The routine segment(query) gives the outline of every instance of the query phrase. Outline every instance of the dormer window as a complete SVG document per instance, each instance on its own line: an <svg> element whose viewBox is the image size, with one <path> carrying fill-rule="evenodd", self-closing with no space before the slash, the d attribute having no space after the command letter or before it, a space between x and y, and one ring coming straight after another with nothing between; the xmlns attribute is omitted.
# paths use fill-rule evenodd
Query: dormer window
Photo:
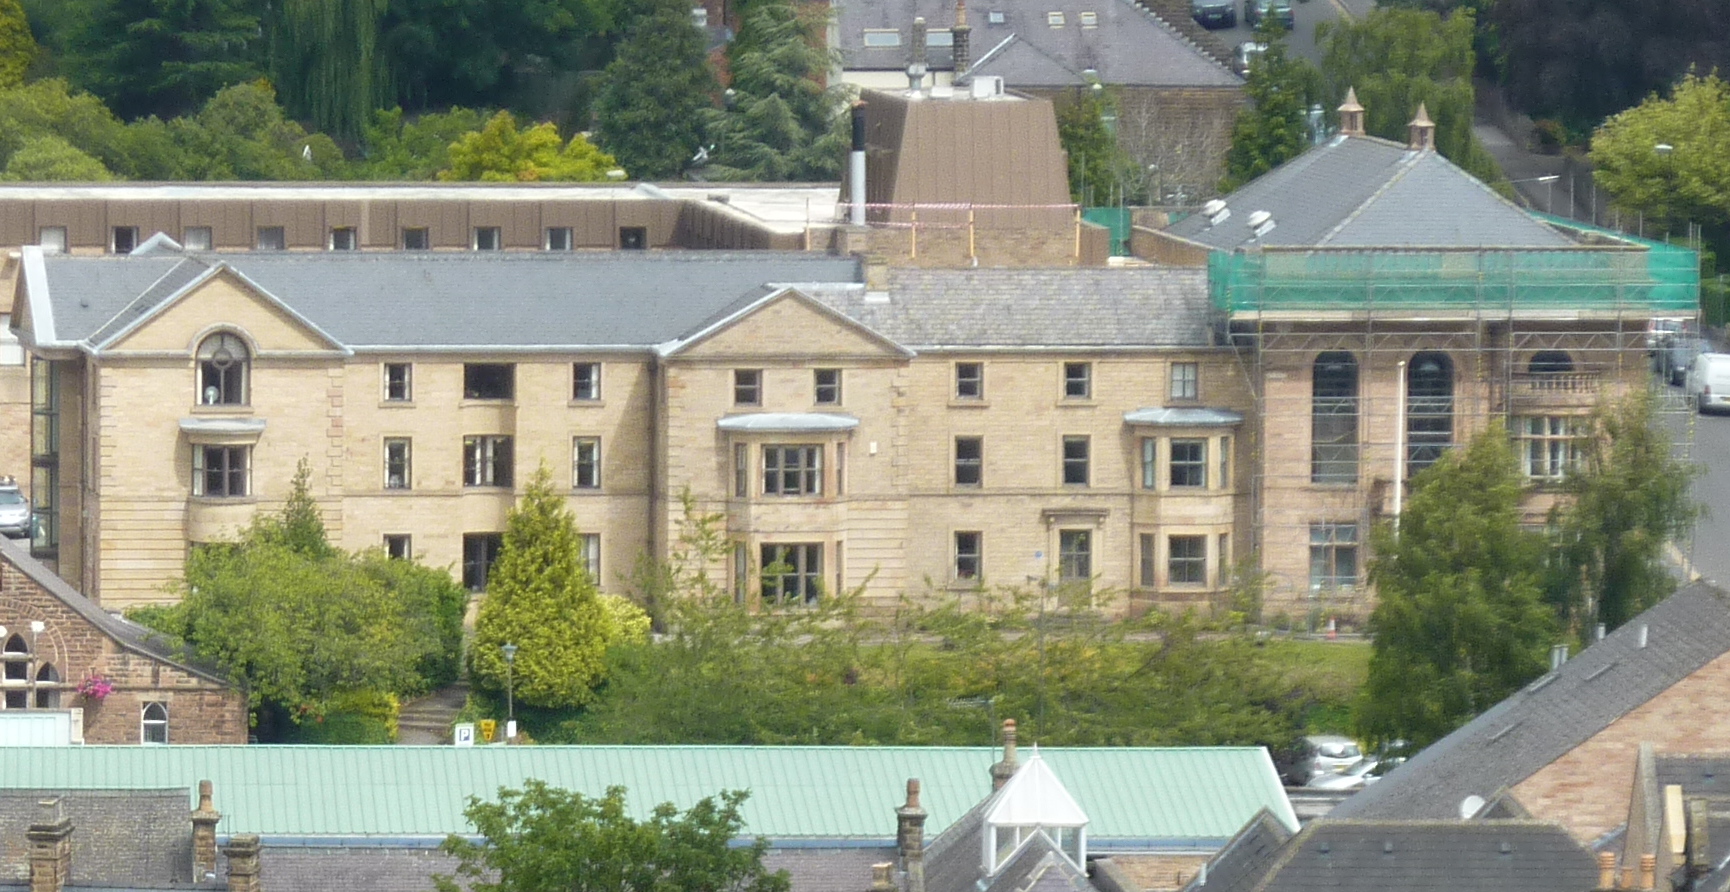
<svg viewBox="0 0 1730 892"><path fill-rule="evenodd" d="M247 405L247 384L250 356L244 342L234 333L222 332L207 337L200 345L197 352L198 366L198 401L200 405L208 406Z"/></svg>

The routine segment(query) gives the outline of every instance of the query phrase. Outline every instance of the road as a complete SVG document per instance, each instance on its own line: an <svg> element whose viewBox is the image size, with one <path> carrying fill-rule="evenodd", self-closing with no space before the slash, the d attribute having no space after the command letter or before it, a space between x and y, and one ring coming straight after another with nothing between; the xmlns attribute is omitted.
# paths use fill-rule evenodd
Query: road
<svg viewBox="0 0 1730 892"><path fill-rule="evenodd" d="M1679 544L1695 571L1705 578L1722 583L1730 583L1730 415L1701 415L1690 412L1669 414L1673 439L1679 443L1688 442L1687 437L1692 433L1692 459L1702 467L1702 475L1695 479L1694 498L1707 508L1708 514L1699 521L1691 541ZM1679 388L1670 388L1670 394L1679 394Z"/></svg>
<svg viewBox="0 0 1730 892"><path fill-rule="evenodd" d="M1361 16L1368 13L1374 6L1374 0L1293 0L1295 27L1288 39L1288 48L1291 55L1319 64L1320 54L1314 36L1315 25L1319 22L1333 20L1346 15ZM1252 39L1254 29L1246 24L1243 17L1243 0L1234 0L1237 6L1238 22L1233 28L1212 30L1214 34L1230 49Z"/></svg>

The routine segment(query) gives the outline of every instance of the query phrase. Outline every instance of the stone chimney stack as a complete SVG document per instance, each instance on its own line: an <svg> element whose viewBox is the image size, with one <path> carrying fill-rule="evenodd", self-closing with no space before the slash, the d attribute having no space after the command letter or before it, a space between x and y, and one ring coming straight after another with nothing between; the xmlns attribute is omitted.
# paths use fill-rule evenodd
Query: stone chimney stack
<svg viewBox="0 0 1730 892"><path fill-rule="evenodd" d="M1006 719L1003 723L1002 730L1004 746L1002 760L991 767L990 771L993 791L1001 789L1014 774L1018 767L1017 750L1016 723L1014 719Z"/></svg>
<svg viewBox="0 0 1730 892"><path fill-rule="evenodd" d="M1338 107L1340 131L1343 135L1352 136L1365 136L1366 132L1364 128L1364 108L1359 104L1355 94L1355 88L1348 88L1348 93L1342 105Z"/></svg>
<svg viewBox="0 0 1730 892"><path fill-rule="evenodd" d="M1600 852L1597 857L1599 872L1598 890L1614 890L1616 886L1616 855L1612 852Z"/></svg>
<svg viewBox="0 0 1730 892"><path fill-rule="evenodd" d="M915 778L908 780L906 804L897 810L898 826L897 838L899 854L907 879L905 892L925 892L923 861L924 846L923 829L927 814L919 805L920 781Z"/></svg>
<svg viewBox="0 0 1730 892"><path fill-rule="evenodd" d="M913 21L907 72L909 80L909 92L916 97L922 95L924 79L928 69L928 28L924 17L915 17Z"/></svg>
<svg viewBox="0 0 1730 892"><path fill-rule="evenodd" d="M60 892L69 880L71 861L71 837L73 829L70 819L65 815L61 798L39 800L36 819L28 827L26 833L30 851L29 858L30 892Z"/></svg>
<svg viewBox="0 0 1730 892"><path fill-rule="evenodd" d="M966 0L958 0L955 21L952 31L953 82L961 83L971 63L970 46L970 27L967 21Z"/></svg>
<svg viewBox="0 0 1730 892"><path fill-rule="evenodd" d="M1408 148L1413 151L1435 151L1435 125L1428 116L1425 104L1421 102L1415 116L1408 124Z"/></svg>
<svg viewBox="0 0 1730 892"><path fill-rule="evenodd" d="M227 884L228 892L261 892L260 841L256 834L234 835L226 846L222 846L222 853L228 858L228 871Z"/></svg>
<svg viewBox="0 0 1730 892"><path fill-rule="evenodd" d="M191 814L194 868L194 882L209 876L214 876L217 866L216 827L222 815L213 808L213 786L211 780L202 780L199 785L199 805Z"/></svg>
<svg viewBox="0 0 1730 892"><path fill-rule="evenodd" d="M1686 874L1693 882L1712 872L1708 823L1708 805L1706 799L1692 799L1687 802L1686 811L1687 824L1685 849L1686 857Z"/></svg>
<svg viewBox="0 0 1730 892"><path fill-rule="evenodd" d="M873 865L873 881L868 892L896 892L893 876L894 865L890 863L881 863Z"/></svg>

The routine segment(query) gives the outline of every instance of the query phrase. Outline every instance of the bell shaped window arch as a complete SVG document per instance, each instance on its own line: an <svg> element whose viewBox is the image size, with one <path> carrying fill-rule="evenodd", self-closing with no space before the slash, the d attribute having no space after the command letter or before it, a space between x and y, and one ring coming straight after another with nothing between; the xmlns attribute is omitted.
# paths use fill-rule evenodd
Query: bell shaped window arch
<svg viewBox="0 0 1730 892"><path fill-rule="evenodd" d="M1355 355L1344 351L1327 351L1317 356L1312 368L1312 483L1356 483L1359 473L1359 368Z"/></svg>
<svg viewBox="0 0 1730 892"><path fill-rule="evenodd" d="M251 354L244 340L238 335L229 331L218 331L203 339L196 350L198 405L209 406L243 406L249 403Z"/></svg>
<svg viewBox="0 0 1730 892"><path fill-rule="evenodd" d="M1441 352L1422 352L1413 356L1407 369L1405 422L1407 439L1406 474L1408 479L1433 465L1454 442L1454 365L1450 357Z"/></svg>

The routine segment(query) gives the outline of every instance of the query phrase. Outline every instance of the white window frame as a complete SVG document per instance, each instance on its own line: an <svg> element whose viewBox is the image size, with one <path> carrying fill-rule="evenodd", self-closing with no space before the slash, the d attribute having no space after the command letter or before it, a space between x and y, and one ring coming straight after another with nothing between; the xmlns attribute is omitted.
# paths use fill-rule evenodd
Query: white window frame
<svg viewBox="0 0 1730 892"><path fill-rule="evenodd" d="M1581 416L1551 415L1517 416L1513 436L1522 471L1527 479L1548 483L1561 482L1570 470L1579 467L1584 460L1590 434L1589 418Z"/></svg>
<svg viewBox="0 0 1730 892"><path fill-rule="evenodd" d="M837 406L842 404L842 370L838 368L821 368L813 370L814 390L814 404Z"/></svg>
<svg viewBox="0 0 1730 892"><path fill-rule="evenodd" d="M956 487L981 488L983 484L983 467L984 437L979 435L961 435L954 437L952 482ZM970 443L975 447L973 456L964 456L962 448L964 442ZM971 472L971 480L962 479Z"/></svg>
<svg viewBox="0 0 1730 892"><path fill-rule="evenodd" d="M328 249L334 252L351 252L359 250L358 230L351 226L337 226L330 229L328 239Z"/></svg>
<svg viewBox="0 0 1730 892"><path fill-rule="evenodd" d="M502 239L502 229L498 226L477 226L472 229L471 246L474 251L481 252L496 252L503 250Z"/></svg>
<svg viewBox="0 0 1730 892"><path fill-rule="evenodd" d="M1310 551L1309 584L1312 593L1338 591L1359 585L1362 541L1358 524L1354 522L1315 522L1310 524ZM1349 554L1349 573L1341 571L1341 554Z"/></svg>
<svg viewBox="0 0 1730 892"><path fill-rule="evenodd" d="M822 444L788 443L784 444L764 444L761 449L762 461L762 493L767 496L811 498L823 496L823 448Z"/></svg>
<svg viewBox="0 0 1730 892"><path fill-rule="evenodd" d="M1169 398L1173 400L1192 401L1199 399L1199 363L1192 361L1188 362L1173 362L1170 367Z"/></svg>
<svg viewBox="0 0 1730 892"><path fill-rule="evenodd" d="M490 487L509 488L513 486L514 476L514 443L511 435L467 435L463 438L464 452L464 488Z"/></svg>
<svg viewBox="0 0 1730 892"><path fill-rule="evenodd" d="M572 400L580 402L593 402L602 400L602 364L598 362L577 362L573 364L572 387Z"/></svg>
<svg viewBox="0 0 1730 892"><path fill-rule="evenodd" d="M601 565L601 535L597 533L578 533L579 560L584 569L598 586L600 581Z"/></svg>
<svg viewBox="0 0 1730 892"><path fill-rule="evenodd" d="M385 437L383 441L384 467L384 488L388 490L406 491L413 489L412 466L412 439L407 437Z"/></svg>
<svg viewBox="0 0 1730 892"><path fill-rule="evenodd" d="M1172 437L1168 444L1168 467L1167 478L1170 489L1177 490L1204 490L1208 488L1209 452L1209 443L1206 438L1196 437ZM1189 449L1199 447L1200 451L1199 457L1179 460L1179 446ZM1179 482L1179 471L1185 472L1186 477L1192 474L1199 476L1199 482Z"/></svg>
<svg viewBox="0 0 1730 892"><path fill-rule="evenodd" d="M1168 585L1173 586L1201 587L1207 585L1208 573L1208 537L1205 533L1185 534L1171 534L1166 537L1167 555L1167 577ZM1181 539L1187 547L1198 545L1200 550L1199 555L1193 554L1178 555L1178 544ZM1190 575L1189 570L1198 574L1199 578L1178 578ZM1180 565L1186 572L1179 574Z"/></svg>
<svg viewBox="0 0 1730 892"><path fill-rule="evenodd" d="M733 374L733 403L738 406L761 406L763 399L763 369L734 369Z"/></svg>
<svg viewBox="0 0 1730 892"><path fill-rule="evenodd" d="M955 580L963 582L977 582L983 578L983 532L978 530L957 530L952 535L953 549L952 573Z"/></svg>
<svg viewBox="0 0 1730 892"><path fill-rule="evenodd" d="M413 554L412 536L408 534L391 534L387 533L382 536L383 547L387 555L393 559L412 560Z"/></svg>
<svg viewBox="0 0 1730 892"><path fill-rule="evenodd" d="M250 479L252 446L244 445L226 445L192 444L192 471L193 495L202 498L248 498L252 490ZM225 456L225 468L215 472L223 475L225 492L209 493L207 474L213 472L209 466L211 454L219 453ZM240 467L234 468L229 462L238 455ZM228 484L238 481L239 492L227 491L233 488Z"/></svg>
<svg viewBox="0 0 1730 892"><path fill-rule="evenodd" d="M1062 397L1066 400L1091 400L1093 395L1092 362L1063 362L1062 367L1063 381Z"/></svg>
<svg viewBox="0 0 1730 892"><path fill-rule="evenodd" d="M551 252L569 252L574 250L574 228L566 226L562 227L546 227L544 237L544 250Z"/></svg>
<svg viewBox="0 0 1730 892"><path fill-rule="evenodd" d="M573 438L572 461L572 488L579 490L598 490L602 488L602 461L601 438L597 436L578 436Z"/></svg>
<svg viewBox="0 0 1730 892"><path fill-rule="evenodd" d="M954 398L958 400L977 401L985 399L985 368L983 362L956 362L955 367L955 381Z"/></svg>
<svg viewBox="0 0 1730 892"><path fill-rule="evenodd" d="M140 743L144 745L166 745L170 743L170 717L169 704L164 701L148 701L141 704L140 719ZM158 713L160 717L153 717L153 710Z"/></svg>
<svg viewBox="0 0 1730 892"><path fill-rule="evenodd" d="M760 590L763 601L772 606L798 606L815 604L820 599L823 580L822 562L824 546L821 542L798 542L794 543L763 543L760 548L761 565L759 569L761 583ZM771 572L777 565L786 568L782 573Z"/></svg>
<svg viewBox="0 0 1730 892"><path fill-rule="evenodd" d="M413 402L413 363L384 363L381 367L383 398L384 402L405 403ZM393 380L393 373L400 371L400 380ZM400 388L395 387L400 383Z"/></svg>
<svg viewBox="0 0 1730 892"><path fill-rule="evenodd" d="M1061 440L1060 483L1066 487L1090 487L1091 477L1091 438L1087 435L1064 435ZM1080 450L1072 450L1077 445Z"/></svg>

